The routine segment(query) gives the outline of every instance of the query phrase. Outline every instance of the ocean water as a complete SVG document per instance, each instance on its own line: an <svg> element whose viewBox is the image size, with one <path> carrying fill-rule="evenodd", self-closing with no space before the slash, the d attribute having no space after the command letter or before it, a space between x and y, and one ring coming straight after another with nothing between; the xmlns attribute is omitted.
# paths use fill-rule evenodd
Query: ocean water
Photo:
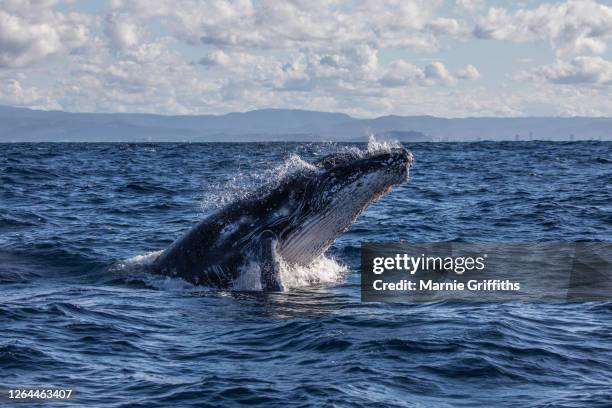
<svg viewBox="0 0 612 408"><path fill-rule="evenodd" d="M316 157L350 147L336 144L2 144L0 152L0 388L73 388L74 399L44 406L189 407L250 405L266 407L313 406L348 407L472 407L483 406L583 407L610 406L612 399L612 302L567 303L360 303L358 267L361 241L389 240L432 241L610 241L612 237L612 142L503 142L409 144L416 159L409 182L371 206L316 266L290 272L292 289L282 294L215 291L149 275L138 268L206 214ZM17 406L43 406L26 402Z"/></svg>

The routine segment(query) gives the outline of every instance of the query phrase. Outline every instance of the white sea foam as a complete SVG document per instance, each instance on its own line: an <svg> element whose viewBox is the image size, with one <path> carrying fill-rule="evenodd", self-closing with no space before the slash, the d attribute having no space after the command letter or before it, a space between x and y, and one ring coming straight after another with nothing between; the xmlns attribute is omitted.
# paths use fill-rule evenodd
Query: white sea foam
<svg viewBox="0 0 612 408"><path fill-rule="evenodd" d="M316 284L336 283L342 281L347 271L347 267L331 257L323 255L307 266L288 265L281 260L281 280L286 290L310 286ZM150 287L161 290L176 291L194 290L196 287L183 279L147 273L146 269L162 251L150 252L117 262L113 267L113 271L122 273L126 282L141 282ZM231 288L238 291L261 291L260 268L256 262L251 262L241 269L239 277ZM197 287L199 291L205 287Z"/></svg>
<svg viewBox="0 0 612 408"><path fill-rule="evenodd" d="M162 250L149 252L116 262L112 267L111 271L123 274L124 278L127 283L136 282L141 282L150 287L161 290L178 291L183 291L193 289L193 285L183 279L172 277L159 275L155 275L148 273L146 268L163 252Z"/></svg>
<svg viewBox="0 0 612 408"><path fill-rule="evenodd" d="M342 265L334 259L323 255L307 266L299 266L287 264L281 260L280 265L281 281L286 290L310 286L314 284L337 283L343 279L347 270L346 266ZM252 261L242 268L239 276L234 283L232 289L239 291L261 291L261 270L258 263Z"/></svg>
<svg viewBox="0 0 612 408"><path fill-rule="evenodd" d="M336 283L342 281L347 271L347 267L333 258L322 255L310 264L306 266L288 265L281 261L281 281L286 289L292 289L309 286L315 284Z"/></svg>
<svg viewBox="0 0 612 408"><path fill-rule="evenodd" d="M196 290L201 291L209 288L201 287L197 287L190 283L180 278L158 275L147 274L147 275L138 279L142 280L147 286L160 290L171 291L181 291L179 292Z"/></svg>

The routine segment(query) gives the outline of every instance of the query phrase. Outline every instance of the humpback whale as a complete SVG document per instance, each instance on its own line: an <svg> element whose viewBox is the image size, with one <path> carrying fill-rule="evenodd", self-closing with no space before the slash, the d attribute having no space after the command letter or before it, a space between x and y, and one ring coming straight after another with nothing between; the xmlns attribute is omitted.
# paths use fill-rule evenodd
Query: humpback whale
<svg viewBox="0 0 612 408"><path fill-rule="evenodd" d="M259 275L262 291L283 291L284 287L280 276L281 260L288 265L308 265L325 252L340 235L347 230L369 204L390 191L391 187L407 181L413 160L412 154L403 147L373 150L355 150L328 155L279 181L273 188L263 188L246 198L229 204L199 222L162 252L150 265L153 273L182 278L194 284L228 289L232 289L238 278L248 270Z"/></svg>

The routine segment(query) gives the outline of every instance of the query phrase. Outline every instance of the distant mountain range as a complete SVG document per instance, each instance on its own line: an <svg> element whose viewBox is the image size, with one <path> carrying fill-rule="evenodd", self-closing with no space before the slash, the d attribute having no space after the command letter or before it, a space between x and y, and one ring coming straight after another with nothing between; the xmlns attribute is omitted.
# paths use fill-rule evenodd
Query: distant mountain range
<svg viewBox="0 0 612 408"><path fill-rule="evenodd" d="M358 119L345 114L287 109L267 109L220 115L168 116L148 114L110 113L73 113L58 111L45 111L0 106L0 142L136 142L149 141L153 142L172 141L206 142L287 141L365 141L370 134L407 142L428 141L517 140L612 140L612 118L596 117L532 117L514 118L488 117L447 119L428 116L384 116L372 119Z"/></svg>

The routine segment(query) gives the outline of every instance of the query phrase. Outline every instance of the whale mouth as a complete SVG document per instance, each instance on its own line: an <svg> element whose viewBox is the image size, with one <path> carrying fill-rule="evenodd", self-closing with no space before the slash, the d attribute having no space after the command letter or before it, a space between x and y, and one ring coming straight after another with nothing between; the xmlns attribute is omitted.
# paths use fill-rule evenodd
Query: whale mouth
<svg viewBox="0 0 612 408"><path fill-rule="evenodd" d="M297 227L281 235L279 254L288 264L308 265L326 251L340 235L346 231L369 205L392 191L393 187L409 180L409 170L413 162L413 156L408 150L399 147L380 151L356 151L328 156L313 164L323 170L313 181L304 205L304 211L294 215Z"/></svg>

